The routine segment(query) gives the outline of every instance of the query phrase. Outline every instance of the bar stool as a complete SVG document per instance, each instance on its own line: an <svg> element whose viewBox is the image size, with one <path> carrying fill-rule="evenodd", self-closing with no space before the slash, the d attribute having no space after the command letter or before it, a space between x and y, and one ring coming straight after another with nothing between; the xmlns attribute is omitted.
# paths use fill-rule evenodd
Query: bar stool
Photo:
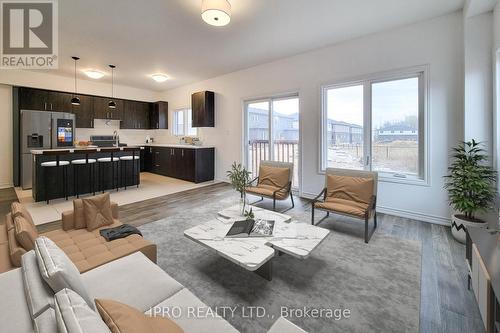
<svg viewBox="0 0 500 333"><path fill-rule="evenodd" d="M89 192L91 192L95 195L94 179L95 177L95 165L98 160L89 158L89 154L95 153L98 151L95 149L82 149L78 150L74 150L73 154L84 154L86 158L72 160L71 163L73 167L74 194L79 199L78 179L79 169L86 166L88 167L88 171L90 190Z"/></svg>
<svg viewBox="0 0 500 333"><path fill-rule="evenodd" d="M48 205L50 200L49 196L48 177L47 171L52 168L56 171L62 170L63 182L63 186L64 196L66 200L68 200L67 187L67 168L70 162L65 160L60 160L60 156L68 154L71 152L68 150L49 150L47 151L43 151L42 155L51 156L55 156L56 160L54 161L47 161L40 164L44 171L44 182L46 202Z"/></svg>
<svg viewBox="0 0 500 333"><path fill-rule="evenodd" d="M110 163L111 167L112 178L111 179L112 183L111 188L115 188L117 192L119 189L119 182L115 180L115 167L117 175L119 171L119 167L120 158L115 156L115 153L120 151L120 148L107 148L105 149L101 149L100 152L110 153L110 157L106 157L98 158L97 160L99 167L99 183L102 193L104 193L104 170L103 166L108 163Z"/></svg>
<svg viewBox="0 0 500 333"><path fill-rule="evenodd" d="M128 152L126 151L131 151L133 155L129 155L121 156L120 159L121 173L121 177L122 187L123 185L126 191L127 187L127 177L126 173L127 169L127 162L132 161L132 176L136 179L137 183L137 187L139 187L139 182L140 182L138 177L140 173L135 171L140 171L140 167L136 168L136 161L140 159L140 148L123 147L123 151Z"/></svg>

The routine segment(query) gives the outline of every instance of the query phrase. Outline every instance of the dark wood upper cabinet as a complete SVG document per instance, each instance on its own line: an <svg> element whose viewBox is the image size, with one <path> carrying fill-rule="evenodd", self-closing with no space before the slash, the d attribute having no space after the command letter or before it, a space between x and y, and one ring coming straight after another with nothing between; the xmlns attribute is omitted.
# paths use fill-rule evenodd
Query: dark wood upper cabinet
<svg viewBox="0 0 500 333"><path fill-rule="evenodd" d="M151 129L168 129L168 102L163 101L159 101L152 104L152 107L150 111L150 115L149 120L150 120L149 127Z"/></svg>
<svg viewBox="0 0 500 333"><path fill-rule="evenodd" d="M123 100L115 98L105 97L98 97L94 97L94 115L96 119L105 119L118 120L122 120L123 111L124 105ZM112 99L116 104L116 109L109 108L108 104Z"/></svg>
<svg viewBox="0 0 500 333"><path fill-rule="evenodd" d="M72 112L72 107L71 100L75 94L71 93L61 92L49 91L47 95L47 104L49 108L48 110L56 112Z"/></svg>
<svg viewBox="0 0 500 333"><path fill-rule="evenodd" d="M215 127L215 93L211 91L203 91L192 94L192 127Z"/></svg>
<svg viewBox="0 0 500 333"><path fill-rule="evenodd" d="M150 117L151 103L145 102L125 100L123 102L123 120L121 124L121 129L149 129Z"/></svg>
<svg viewBox="0 0 500 333"><path fill-rule="evenodd" d="M75 115L76 121L75 127L80 128L93 128L94 122L93 124L94 118L94 100L92 96L82 95L77 97L81 98L80 99L80 105L78 106L72 105L72 111Z"/></svg>
<svg viewBox="0 0 500 333"><path fill-rule="evenodd" d="M72 93L51 91L32 88L21 87L19 90L19 108L26 110L39 110L43 111L66 112L71 112L72 110L71 100L74 95Z"/></svg>

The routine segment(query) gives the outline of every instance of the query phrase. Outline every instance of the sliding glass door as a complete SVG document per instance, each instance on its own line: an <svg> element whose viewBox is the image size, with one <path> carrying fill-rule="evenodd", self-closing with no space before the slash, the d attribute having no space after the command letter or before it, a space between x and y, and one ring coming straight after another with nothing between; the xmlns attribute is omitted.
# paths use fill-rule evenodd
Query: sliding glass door
<svg viewBox="0 0 500 333"><path fill-rule="evenodd" d="M251 172L253 177L257 177L261 160L269 160L294 163L294 167L293 188L299 187L299 137L299 99L297 95L282 97L261 99L253 101L249 101L245 103L246 152L246 167Z"/></svg>

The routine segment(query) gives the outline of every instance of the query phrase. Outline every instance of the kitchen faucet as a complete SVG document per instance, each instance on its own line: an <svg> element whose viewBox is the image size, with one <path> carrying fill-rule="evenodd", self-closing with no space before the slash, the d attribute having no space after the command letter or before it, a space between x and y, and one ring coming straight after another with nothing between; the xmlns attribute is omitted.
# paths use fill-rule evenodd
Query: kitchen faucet
<svg viewBox="0 0 500 333"><path fill-rule="evenodd" d="M119 137L118 132L116 129L113 133L113 137L115 141L115 147L119 147Z"/></svg>

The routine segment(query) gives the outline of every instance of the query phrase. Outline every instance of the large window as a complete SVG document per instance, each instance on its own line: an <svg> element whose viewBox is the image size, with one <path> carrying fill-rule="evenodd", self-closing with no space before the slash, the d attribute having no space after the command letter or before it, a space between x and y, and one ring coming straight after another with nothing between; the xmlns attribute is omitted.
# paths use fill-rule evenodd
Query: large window
<svg viewBox="0 0 500 333"><path fill-rule="evenodd" d="M421 182L426 179L425 116L425 69L418 69L339 84L324 86L322 90L322 158L321 169L324 170L328 167L378 171L382 179L391 179L395 181L414 181Z"/></svg>
<svg viewBox="0 0 500 333"><path fill-rule="evenodd" d="M173 116L173 134L176 136L197 136L197 128L192 127L192 109L182 109L174 111Z"/></svg>

